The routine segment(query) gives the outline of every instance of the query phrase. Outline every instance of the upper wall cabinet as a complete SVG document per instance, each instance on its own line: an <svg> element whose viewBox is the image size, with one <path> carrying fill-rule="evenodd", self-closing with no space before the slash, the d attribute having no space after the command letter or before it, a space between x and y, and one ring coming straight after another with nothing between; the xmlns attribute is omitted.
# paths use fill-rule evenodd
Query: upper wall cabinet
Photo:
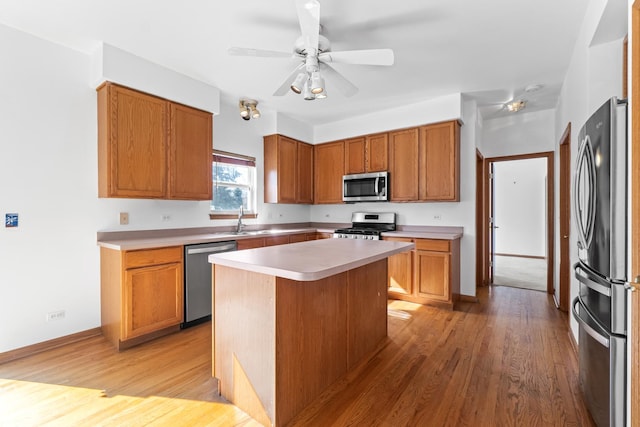
<svg viewBox="0 0 640 427"><path fill-rule="evenodd" d="M459 132L460 126L457 121L451 121L431 125L389 132L389 167L391 187L391 201L459 201Z"/></svg>
<svg viewBox="0 0 640 427"><path fill-rule="evenodd" d="M270 135L264 137L264 203L302 203L311 204L313 200L313 146L281 135Z"/></svg>
<svg viewBox="0 0 640 427"><path fill-rule="evenodd" d="M388 167L388 133L369 135L361 137L350 139L344 141L345 147L345 174L353 174L369 172L376 172L387 171Z"/></svg>
<svg viewBox="0 0 640 427"><path fill-rule="evenodd" d="M420 157L419 162L420 166L419 199L427 201L459 201L459 149L460 141L459 134L460 126L457 121L452 121L420 127Z"/></svg>
<svg viewBox="0 0 640 427"><path fill-rule="evenodd" d="M319 204L331 204L342 203L342 178L344 174L345 145L343 140L337 142L325 143L314 146L315 165L314 184L314 203Z"/></svg>
<svg viewBox="0 0 640 427"><path fill-rule="evenodd" d="M99 197L146 198L196 200L210 200L211 194L212 115L208 113L110 83L98 87L98 129Z"/></svg>

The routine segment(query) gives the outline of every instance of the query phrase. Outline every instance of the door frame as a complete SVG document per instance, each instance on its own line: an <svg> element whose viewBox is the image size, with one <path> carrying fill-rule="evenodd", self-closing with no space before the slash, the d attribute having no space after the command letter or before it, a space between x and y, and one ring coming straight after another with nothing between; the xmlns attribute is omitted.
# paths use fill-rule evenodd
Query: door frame
<svg viewBox="0 0 640 427"><path fill-rule="evenodd" d="M483 220L484 216L485 184L484 176L486 172L484 168L485 164L484 157L478 149L476 149L476 288L488 285L487 267L483 253L484 243L486 232L485 224Z"/></svg>
<svg viewBox="0 0 640 427"><path fill-rule="evenodd" d="M561 311L569 311L569 292L571 280L570 238L571 210L571 123L568 124L559 142L559 200L559 239L560 253L558 289L557 298L555 290L553 294L556 305Z"/></svg>
<svg viewBox="0 0 640 427"><path fill-rule="evenodd" d="M547 293L553 293L554 266L555 228L554 214L555 208L555 186L554 151L517 155L505 156L489 158L485 158L484 170L489 171L492 163L504 161L521 160L536 158L546 158L547 162L547 207L546 214L548 227L547 228L546 244L547 248ZM485 192L484 203L485 205L483 223L486 230L489 220L490 192ZM483 247L484 245L483 261L489 266L490 255L489 240L489 233L484 238ZM484 188L489 188L490 184L490 176L487 172L484 177ZM489 274L488 268L485 274Z"/></svg>

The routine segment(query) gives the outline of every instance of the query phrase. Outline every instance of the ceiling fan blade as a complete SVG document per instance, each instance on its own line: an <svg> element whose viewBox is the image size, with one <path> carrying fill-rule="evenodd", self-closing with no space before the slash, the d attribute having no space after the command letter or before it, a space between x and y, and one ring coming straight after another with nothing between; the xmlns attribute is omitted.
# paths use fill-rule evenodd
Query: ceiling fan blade
<svg viewBox="0 0 640 427"><path fill-rule="evenodd" d="M235 47L231 47L227 50L229 55L240 56L265 57L284 57L291 58L295 56L294 54L286 52L256 49L250 48Z"/></svg>
<svg viewBox="0 0 640 427"><path fill-rule="evenodd" d="M394 54L392 49L370 49L368 50L356 50L332 52L332 51L321 53L318 60L329 63L331 62L348 64L369 65L384 65L386 66L394 64Z"/></svg>
<svg viewBox="0 0 640 427"><path fill-rule="evenodd" d="M320 63L320 69L331 83L333 83L341 93L347 97L350 97L354 95L358 92L358 88L343 76L339 73L332 67L325 63Z"/></svg>
<svg viewBox="0 0 640 427"><path fill-rule="evenodd" d="M317 52L320 27L320 3L316 0L296 0L296 7L304 46L307 51L311 49Z"/></svg>
<svg viewBox="0 0 640 427"><path fill-rule="evenodd" d="M296 67L284 81L282 85L273 93L273 96L284 96L290 88L294 78L304 69L305 64L301 63Z"/></svg>

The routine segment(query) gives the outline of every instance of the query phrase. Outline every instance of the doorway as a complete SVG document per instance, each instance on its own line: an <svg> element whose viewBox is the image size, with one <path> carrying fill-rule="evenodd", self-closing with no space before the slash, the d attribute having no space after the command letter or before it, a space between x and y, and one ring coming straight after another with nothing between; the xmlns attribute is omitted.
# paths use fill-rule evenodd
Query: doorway
<svg viewBox="0 0 640 427"><path fill-rule="evenodd" d="M485 274L489 284L497 284L496 279L500 280L500 261L496 257L515 255L508 259L523 262L537 259L542 261L541 282L540 290L553 294L554 242L554 152L544 152L524 155L489 158L485 159L485 184L484 207L483 224L488 224L486 236L484 236L483 264L488 267ZM546 167L545 173L546 177L542 191L544 195L543 200L538 202L544 227L538 228L543 249L536 249L533 253L530 239L519 232L529 226L531 221L523 216L509 219L510 225L501 231L503 236L512 229L505 243L500 241L500 222L504 219L498 219L496 215L496 209L500 209L499 202L495 196L500 189L496 187L495 175L497 167L499 173L503 163L531 159L541 159ZM512 180L502 184L514 186L515 194L527 195L531 192ZM514 208L515 200L511 200L507 197L504 201L507 207ZM516 271L523 268L515 266Z"/></svg>

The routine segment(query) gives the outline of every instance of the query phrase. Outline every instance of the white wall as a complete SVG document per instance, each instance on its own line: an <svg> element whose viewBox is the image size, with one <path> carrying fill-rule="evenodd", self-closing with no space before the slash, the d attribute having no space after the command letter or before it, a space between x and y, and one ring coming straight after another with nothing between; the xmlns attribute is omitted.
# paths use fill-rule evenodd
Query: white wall
<svg viewBox="0 0 640 427"><path fill-rule="evenodd" d="M498 162L494 162L495 210L495 224L499 227L495 232L495 253L531 256L546 256L546 210L547 162L546 158L527 159Z"/></svg>
<svg viewBox="0 0 640 427"><path fill-rule="evenodd" d="M0 69L0 136L1 145L0 166L0 215L16 211L20 216L19 228L0 228L0 352L100 326L99 294L98 250L95 244L95 233L99 226L101 213L96 202L97 186L96 96L89 84L90 61L87 56L0 25L0 55L4 64ZM64 320L47 323L44 318L48 312L65 309L67 314Z"/></svg>
<svg viewBox="0 0 640 427"><path fill-rule="evenodd" d="M89 56L0 25L0 54L5 65L0 68L0 139L3 145L0 160L0 215L17 212L20 216L19 228L0 228L0 325L0 352L6 351L100 326L99 275L99 252L96 242L96 232L232 225L235 221L210 221L208 215L210 202L119 199L98 199L97 194L97 120L95 83L91 60ZM263 111L263 118L246 122L239 117L236 100L228 100L220 104L220 114L214 117L215 148L255 156L258 164L258 188L263 189L262 136L276 131L276 113ZM309 207L293 205L263 205L263 192L258 190L259 218L246 223L309 222ZM47 323L46 313L65 309L66 319ZM126 227L118 224L118 212L129 212L130 223ZM162 221L162 215L169 215L170 221Z"/></svg>
<svg viewBox="0 0 640 427"><path fill-rule="evenodd" d="M591 0L572 55L570 65L563 84L559 105L556 111L555 140L557 145L568 123L572 125L571 138L571 167L573 173L578 147L578 134L580 129L591 114L607 99L613 96L621 97L623 68L622 63L623 35L626 34L627 22L627 15L617 7L618 0ZM578 261L575 223L572 218L570 237L570 251L571 265ZM578 291L578 283L571 274L570 301L576 296ZM571 328L577 340L577 324L571 317ZM555 274L555 281L558 282L559 257L556 257ZM555 240L555 252L559 254L559 239ZM600 25L603 15L607 21L606 25ZM559 214L556 208L556 223L559 224ZM594 35L597 31L598 37L594 44ZM560 171L556 165L556 177ZM560 193L556 187L556 199ZM556 145L556 151L560 150Z"/></svg>
<svg viewBox="0 0 640 427"><path fill-rule="evenodd" d="M555 147L555 110L547 110L528 112L524 109L520 112L510 116L483 121L483 127L482 144L480 150L485 158L507 156L554 151Z"/></svg>

